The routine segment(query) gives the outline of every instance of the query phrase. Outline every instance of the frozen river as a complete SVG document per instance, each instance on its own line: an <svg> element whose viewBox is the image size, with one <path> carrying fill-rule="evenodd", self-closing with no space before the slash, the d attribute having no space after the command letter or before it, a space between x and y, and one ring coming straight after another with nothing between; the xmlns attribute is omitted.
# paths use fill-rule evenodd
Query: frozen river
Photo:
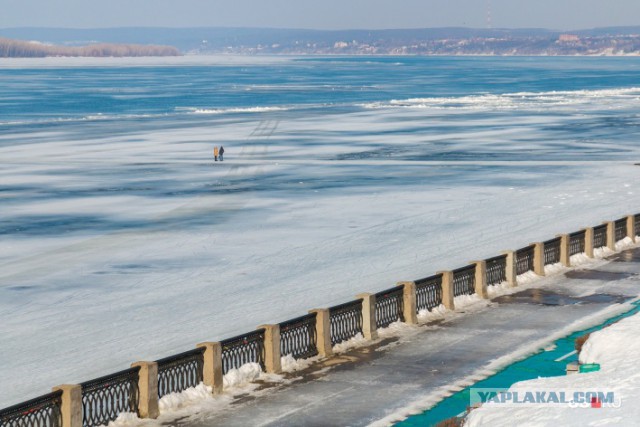
<svg viewBox="0 0 640 427"><path fill-rule="evenodd" d="M309 309L343 303L361 292L382 290L401 280L411 280L524 245L640 211L637 199L640 92L639 59L407 58L224 59L187 57L166 65L144 62L45 60L0 62L0 355L0 408L43 393L59 383L76 383L122 369L137 360L152 360L192 348L197 342L220 339L303 314ZM212 162L213 145L225 145L225 162Z"/></svg>

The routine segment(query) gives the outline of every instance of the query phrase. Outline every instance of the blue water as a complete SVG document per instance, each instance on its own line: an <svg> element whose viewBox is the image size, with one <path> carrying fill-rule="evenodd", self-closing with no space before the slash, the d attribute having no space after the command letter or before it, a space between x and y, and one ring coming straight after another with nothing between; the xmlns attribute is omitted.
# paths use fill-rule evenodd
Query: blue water
<svg viewBox="0 0 640 427"><path fill-rule="evenodd" d="M0 62L0 123L80 118L100 114L112 116L143 115L184 115L186 108L229 108L265 106L314 106L329 109L338 107L352 109L361 103L425 97L455 97L484 94L613 89L639 86L640 58L499 58L341 57L337 58L308 58L260 64L207 66L89 67L3 68ZM6 124L0 124L0 131L6 130Z"/></svg>

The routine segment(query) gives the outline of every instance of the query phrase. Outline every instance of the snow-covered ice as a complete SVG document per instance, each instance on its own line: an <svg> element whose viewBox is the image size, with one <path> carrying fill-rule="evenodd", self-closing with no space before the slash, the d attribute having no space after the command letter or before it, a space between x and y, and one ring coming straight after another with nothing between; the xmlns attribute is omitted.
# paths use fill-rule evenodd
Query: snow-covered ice
<svg viewBox="0 0 640 427"><path fill-rule="evenodd" d="M45 393L56 384L81 382L123 369L138 360L154 360L193 348L197 342L222 339L305 314L308 310L352 301L357 293L382 291L399 281L419 279L479 259L636 212L635 187L640 171L630 160L639 155L633 128L611 140L601 135L568 136L565 129L600 129L610 123L609 106L616 106L616 115L636 120L636 89L623 88L616 91L586 91L518 96L463 99L460 109L446 100L445 108L425 99L383 104L381 108L282 106L278 109L208 114L117 116L90 114L83 118L44 119L29 126L1 123L0 144L0 325L0 408ZM48 69L60 66L60 60L16 61L13 66ZM213 145L223 142L226 150L225 162L215 164L210 159ZM159 65L138 60L118 66ZM196 64L211 65L212 60L186 58ZM505 101L517 114L507 114L500 105ZM278 90L253 84L252 91ZM419 104L421 108L405 108L405 104ZM185 106L213 111L218 108ZM93 61L75 61L93 67Z"/></svg>

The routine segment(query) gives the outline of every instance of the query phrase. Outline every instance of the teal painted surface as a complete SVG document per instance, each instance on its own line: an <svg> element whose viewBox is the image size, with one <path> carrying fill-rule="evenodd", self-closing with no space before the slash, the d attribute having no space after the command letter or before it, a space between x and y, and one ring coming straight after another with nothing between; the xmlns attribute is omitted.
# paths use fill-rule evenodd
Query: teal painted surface
<svg viewBox="0 0 640 427"><path fill-rule="evenodd" d="M596 326L573 333L556 341L546 348L550 350L543 350L523 360L514 363L493 375L472 385L457 393L443 400L432 408L420 414L412 416L395 425L399 427L422 427L433 426L442 421L465 413L469 404L470 388L507 388L516 382L543 377L549 377L565 375L565 368L568 363L577 361L578 355L574 354L560 361L556 361L574 350L575 346L575 340L581 336L601 329L621 319L635 314L640 311L640 302L635 302L632 309L624 313L611 318Z"/></svg>

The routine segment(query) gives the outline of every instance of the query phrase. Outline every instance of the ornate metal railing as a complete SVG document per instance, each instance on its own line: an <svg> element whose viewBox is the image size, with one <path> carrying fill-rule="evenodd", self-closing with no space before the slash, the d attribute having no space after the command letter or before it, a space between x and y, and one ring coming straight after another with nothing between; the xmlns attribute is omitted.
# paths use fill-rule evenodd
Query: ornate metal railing
<svg viewBox="0 0 640 427"><path fill-rule="evenodd" d="M416 289L416 307L418 312L422 310L430 310L442 304L442 275L440 274L415 281Z"/></svg>
<svg viewBox="0 0 640 427"><path fill-rule="evenodd" d="M222 353L223 374L227 374L232 369L237 369L248 363L258 363L264 371L265 367L264 361L265 357L264 343L265 329L258 329L247 334L241 335L221 341Z"/></svg>
<svg viewBox="0 0 640 427"><path fill-rule="evenodd" d="M543 242L544 248L544 265L548 265L558 263L560 262L561 240L561 236L556 238L552 239Z"/></svg>
<svg viewBox="0 0 640 427"><path fill-rule="evenodd" d="M280 324L280 350L282 356L291 355L296 359L302 359L318 355L317 343L316 322L317 313L311 313L311 314L287 321Z"/></svg>
<svg viewBox="0 0 640 427"><path fill-rule="evenodd" d="M120 413L127 412L138 413L139 394L138 383L139 367L135 367L106 376L89 381L80 384L82 389L83 417L83 427L89 427L106 425L111 421L115 420Z"/></svg>
<svg viewBox="0 0 640 427"><path fill-rule="evenodd" d="M486 282L487 286L500 284L507 280L506 271L506 267L507 255L501 255L499 256L493 257L486 260Z"/></svg>
<svg viewBox="0 0 640 427"><path fill-rule="evenodd" d="M404 321L403 309L404 305L403 299L404 287L405 286L401 285L379 292L375 294L376 298L375 310L376 314L376 328L383 328L388 326L392 323L398 321Z"/></svg>
<svg viewBox="0 0 640 427"><path fill-rule="evenodd" d="M453 270L453 279L454 297L462 295L471 295L475 293L475 265L468 266Z"/></svg>
<svg viewBox="0 0 640 427"><path fill-rule="evenodd" d="M56 391L4 409L0 410L0 427L61 427L62 423L60 406L61 402L62 391Z"/></svg>
<svg viewBox="0 0 640 427"><path fill-rule="evenodd" d="M634 217L634 223L635 233L637 236L640 232L640 214L636 214Z"/></svg>
<svg viewBox="0 0 640 427"><path fill-rule="evenodd" d="M569 234L569 254L570 256L586 252L585 251L585 239L586 233L585 229L580 231Z"/></svg>
<svg viewBox="0 0 640 427"><path fill-rule="evenodd" d="M594 248L599 248L607 245L607 224L603 224L593 228L593 242Z"/></svg>
<svg viewBox="0 0 640 427"><path fill-rule="evenodd" d="M523 274L534 269L534 245L533 245L520 249L516 251L516 274L518 275Z"/></svg>
<svg viewBox="0 0 640 427"><path fill-rule="evenodd" d="M615 242L619 241L623 239L627 236L627 218L622 218L620 219L615 221L614 225L615 233Z"/></svg>
<svg viewBox="0 0 640 427"><path fill-rule="evenodd" d="M330 315L331 337L332 345L345 341L353 337L362 332L362 299L357 300L329 308Z"/></svg>
<svg viewBox="0 0 640 427"><path fill-rule="evenodd" d="M191 387L195 387L203 381L204 352L205 348L198 348L193 350L165 358L156 361L158 365L158 394L160 398L171 393L179 393Z"/></svg>

